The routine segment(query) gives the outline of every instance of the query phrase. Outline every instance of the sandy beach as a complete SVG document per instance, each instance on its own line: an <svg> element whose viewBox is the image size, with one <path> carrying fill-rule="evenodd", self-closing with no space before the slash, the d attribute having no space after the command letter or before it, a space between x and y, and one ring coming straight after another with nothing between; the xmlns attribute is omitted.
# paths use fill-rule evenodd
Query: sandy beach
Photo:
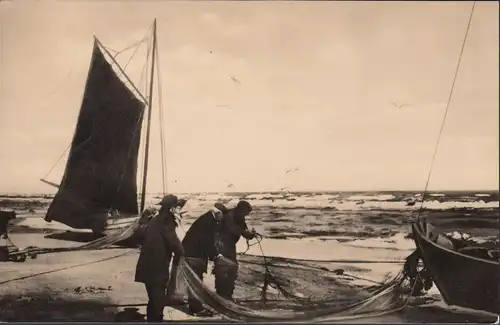
<svg viewBox="0 0 500 325"><path fill-rule="evenodd" d="M415 194L408 193L402 196L373 193L364 195L344 194L316 195L309 193L280 198L267 194L254 194L246 197L255 207L255 212L248 220L249 225L265 235L262 245L265 255L304 259L388 261L385 263L338 263L340 267L359 278L352 281L360 285L367 281L382 281L387 274L395 274L401 269L403 259L414 249L414 242L406 238L411 210L405 207L405 198ZM0 281L2 285L2 294L0 319L4 321L28 321L32 320L57 321L143 321L147 300L143 285L133 282L138 249L115 248L95 251L44 254L23 263L5 262L0 269ZM35 246L40 247L68 247L82 244L63 238L76 231L68 232L69 228L56 222L46 223L42 217L50 198L9 197L2 199L2 209L14 209L19 215L11 229L10 239L19 247ZM433 287L419 303L411 304L401 312L372 319L358 319L350 322L492 322L491 317L447 306L442 302L438 291ZM474 213L491 213L491 206L498 205L498 199L494 197L450 194L446 197L438 196L427 213L442 213L451 209L477 206ZM229 203L240 196L220 195L199 195L191 199L182 226L177 231L181 239L193 219L218 199ZM165 307L165 320L201 320L187 314L187 307ZM247 253L254 255L262 254L257 246L251 246ZM247 250L246 243L240 240L237 251L243 252ZM205 281L209 287L213 287L213 278L209 275ZM155 196L150 196L150 203L155 202ZM224 320L216 316L208 320Z"/></svg>

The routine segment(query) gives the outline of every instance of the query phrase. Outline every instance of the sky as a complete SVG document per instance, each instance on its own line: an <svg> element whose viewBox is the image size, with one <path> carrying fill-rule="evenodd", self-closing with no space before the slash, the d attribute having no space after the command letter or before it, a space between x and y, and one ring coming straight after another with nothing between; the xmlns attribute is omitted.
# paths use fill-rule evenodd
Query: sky
<svg viewBox="0 0 500 325"><path fill-rule="evenodd" d="M139 40L147 33L156 17L157 26L163 121L158 118L158 92L154 101L147 192L156 192L162 189L159 124L165 127L168 190L172 192L267 191L285 187L291 190L424 190L471 9L472 2L328 2L90 1L0 1L0 192L51 193L54 189L39 181L51 169L72 139L81 102L95 34L109 48L119 50ZM491 190L499 187L499 61L498 2L477 2L429 186L433 190ZM127 72L133 81L140 85L140 71L146 61L146 54L137 52ZM64 170L66 155L45 179L58 183ZM132 53L128 50L116 58L123 66Z"/></svg>

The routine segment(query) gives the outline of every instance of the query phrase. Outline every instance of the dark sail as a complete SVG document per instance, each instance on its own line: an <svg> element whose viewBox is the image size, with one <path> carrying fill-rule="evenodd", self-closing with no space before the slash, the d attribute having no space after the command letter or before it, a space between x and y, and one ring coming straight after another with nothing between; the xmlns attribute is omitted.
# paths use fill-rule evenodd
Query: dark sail
<svg viewBox="0 0 500 325"><path fill-rule="evenodd" d="M92 229L97 215L103 216L110 208L125 213L136 214L138 210L137 203L137 165L142 121L145 104L122 82L108 62L96 41L93 52L82 104L64 175L60 187L49 208L45 219L49 221L54 220L78 229Z"/></svg>

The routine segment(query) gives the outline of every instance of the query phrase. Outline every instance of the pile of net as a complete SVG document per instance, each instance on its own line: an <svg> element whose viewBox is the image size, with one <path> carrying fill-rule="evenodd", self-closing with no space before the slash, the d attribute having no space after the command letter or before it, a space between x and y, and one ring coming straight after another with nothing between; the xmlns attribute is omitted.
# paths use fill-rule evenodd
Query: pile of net
<svg viewBox="0 0 500 325"><path fill-rule="evenodd" d="M176 277L176 296L186 298L189 291L210 310L229 320L238 322L275 321L310 322L310 321L327 322L378 316L402 309L406 303L405 284L404 277L401 273L383 283L367 286L356 285L347 277L332 272L340 266L337 262L319 261L309 261L277 257L268 257L240 254L238 258L239 265L238 276L233 297L235 301L230 301L218 296L208 284L209 281L202 282L191 269L187 262L183 260L179 265Z"/></svg>

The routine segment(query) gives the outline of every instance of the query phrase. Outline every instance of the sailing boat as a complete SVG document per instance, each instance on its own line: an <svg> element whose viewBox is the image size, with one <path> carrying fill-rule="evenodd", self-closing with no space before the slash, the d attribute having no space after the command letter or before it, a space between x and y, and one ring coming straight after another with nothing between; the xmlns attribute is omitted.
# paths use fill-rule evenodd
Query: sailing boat
<svg viewBox="0 0 500 325"><path fill-rule="evenodd" d="M98 38L94 36L93 50L82 102L64 173L60 185L43 179L42 181L58 188L44 218L47 222L56 221L73 228L91 230L96 236L102 236L108 231L111 212L119 216L118 219L129 218L137 219L140 211L144 210L148 167L149 142L150 138L154 72L157 58L156 18L153 23L152 38L151 61L149 95L146 99L113 56ZM138 208L138 186L137 182L139 150L141 141L142 122L147 109L147 127L145 141L144 167L140 205Z"/></svg>

